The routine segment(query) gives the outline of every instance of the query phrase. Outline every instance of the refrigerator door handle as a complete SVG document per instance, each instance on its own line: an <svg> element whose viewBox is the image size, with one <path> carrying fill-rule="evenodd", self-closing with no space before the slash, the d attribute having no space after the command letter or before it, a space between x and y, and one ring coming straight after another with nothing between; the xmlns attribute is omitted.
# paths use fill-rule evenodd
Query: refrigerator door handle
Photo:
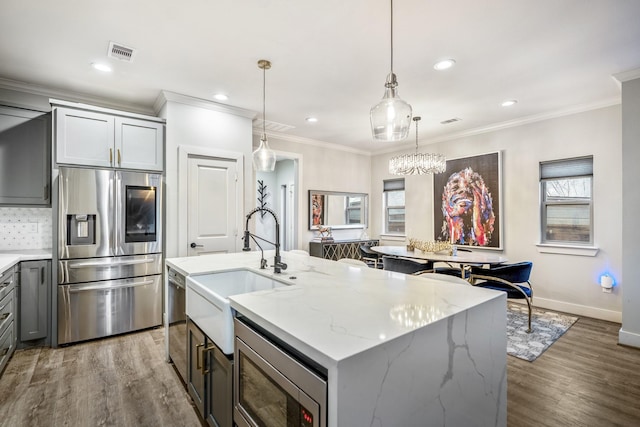
<svg viewBox="0 0 640 427"><path fill-rule="evenodd" d="M83 284L71 285L62 285L67 287L69 293L74 293L86 291L101 290L105 290L134 287L153 284L155 280L143 280L145 281L114 284L106 284L104 283L92 285Z"/></svg>
<svg viewBox="0 0 640 427"><path fill-rule="evenodd" d="M91 267L107 267L111 266L134 265L152 263L156 261L152 258L144 258L146 259L132 260L116 260L94 261L83 262L73 263L69 263L68 268L73 269Z"/></svg>

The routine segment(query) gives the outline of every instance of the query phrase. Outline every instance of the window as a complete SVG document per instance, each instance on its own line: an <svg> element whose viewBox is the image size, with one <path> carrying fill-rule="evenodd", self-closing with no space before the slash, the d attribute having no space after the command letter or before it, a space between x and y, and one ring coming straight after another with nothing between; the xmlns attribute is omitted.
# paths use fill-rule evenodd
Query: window
<svg viewBox="0 0 640 427"><path fill-rule="evenodd" d="M362 197L354 197L346 196L345 199L345 224L359 224L362 222L361 215Z"/></svg>
<svg viewBox="0 0 640 427"><path fill-rule="evenodd" d="M405 231L405 194L404 179L395 179L393 180L383 180L383 187L384 222L384 233L389 234L393 234L404 235Z"/></svg>
<svg viewBox="0 0 640 427"><path fill-rule="evenodd" d="M592 190L593 168L593 158L589 157L545 162L540 164L541 202L541 243L578 244L593 244Z"/></svg>

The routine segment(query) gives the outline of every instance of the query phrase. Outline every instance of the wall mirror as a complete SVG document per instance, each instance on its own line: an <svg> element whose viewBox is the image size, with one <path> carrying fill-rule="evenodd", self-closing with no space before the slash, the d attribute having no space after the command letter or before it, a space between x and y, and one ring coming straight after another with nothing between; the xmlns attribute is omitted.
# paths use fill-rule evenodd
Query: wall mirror
<svg viewBox="0 0 640 427"><path fill-rule="evenodd" d="M368 206L368 194L362 193L355 193L324 191L309 190L309 230L314 230L318 229L320 225L332 227L332 229L367 228Z"/></svg>

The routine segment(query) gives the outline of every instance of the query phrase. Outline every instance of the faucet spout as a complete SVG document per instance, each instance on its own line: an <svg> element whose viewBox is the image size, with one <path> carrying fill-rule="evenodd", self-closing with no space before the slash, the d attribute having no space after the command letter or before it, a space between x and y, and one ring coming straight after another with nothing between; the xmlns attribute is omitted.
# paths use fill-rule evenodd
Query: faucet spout
<svg viewBox="0 0 640 427"><path fill-rule="evenodd" d="M263 241L275 245L274 269L274 273L281 273L282 270L286 270L287 266L286 264L282 262L280 254L280 240L279 227L280 227L278 218L275 212L268 208L259 207L255 208L246 215L246 221L244 233L244 244L243 251L250 251L251 249L249 243L250 238L259 239ZM249 220L256 212L266 212L273 216L275 223L275 242L271 242L263 238L257 236L249 232ZM261 260L261 266L264 264Z"/></svg>

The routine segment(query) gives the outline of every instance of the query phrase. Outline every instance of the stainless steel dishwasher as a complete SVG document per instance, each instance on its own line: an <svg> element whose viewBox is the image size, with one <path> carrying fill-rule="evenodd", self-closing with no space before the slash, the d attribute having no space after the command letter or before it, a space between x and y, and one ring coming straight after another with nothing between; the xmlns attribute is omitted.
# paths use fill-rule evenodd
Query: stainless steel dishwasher
<svg viewBox="0 0 640 427"><path fill-rule="evenodd" d="M167 314L168 332L167 336L169 357L184 382L187 383L187 326L185 290L185 277L173 269L169 268L167 277L168 285L168 309Z"/></svg>

